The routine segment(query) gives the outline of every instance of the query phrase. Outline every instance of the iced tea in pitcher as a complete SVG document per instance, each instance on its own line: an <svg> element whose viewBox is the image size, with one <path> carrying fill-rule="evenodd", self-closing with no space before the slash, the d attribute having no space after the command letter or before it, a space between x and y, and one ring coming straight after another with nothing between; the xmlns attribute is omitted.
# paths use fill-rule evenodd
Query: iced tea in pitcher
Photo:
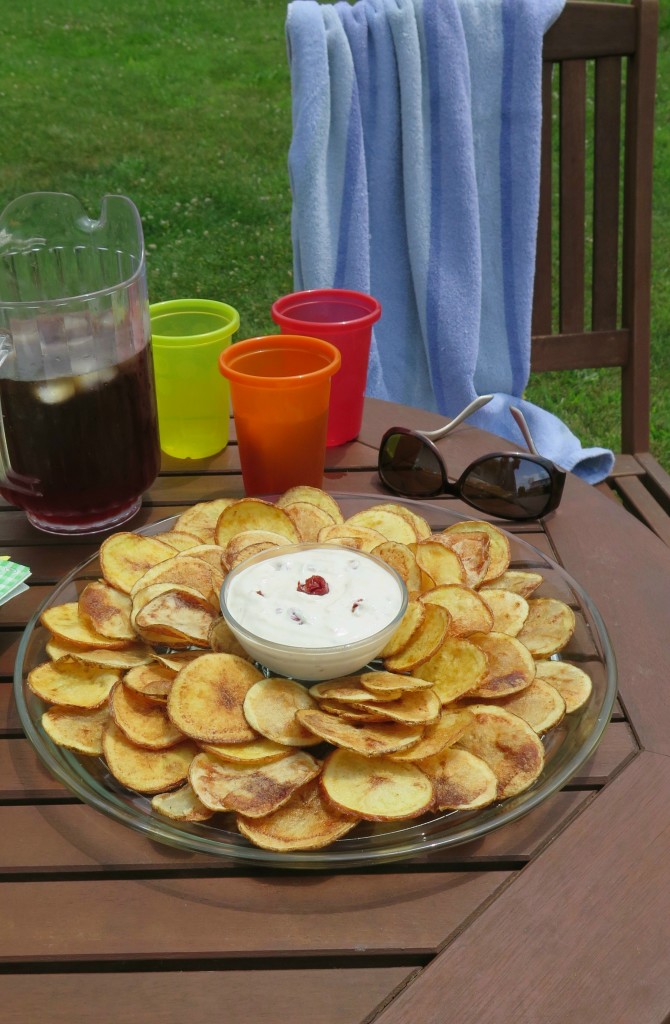
<svg viewBox="0 0 670 1024"><path fill-rule="evenodd" d="M33 525L51 532L88 534L117 526L138 510L142 494L156 478L160 459L142 235L138 212L126 197L104 197L99 221L89 220L75 197L40 192L16 201L4 212L0 227L0 495L24 509Z"/></svg>

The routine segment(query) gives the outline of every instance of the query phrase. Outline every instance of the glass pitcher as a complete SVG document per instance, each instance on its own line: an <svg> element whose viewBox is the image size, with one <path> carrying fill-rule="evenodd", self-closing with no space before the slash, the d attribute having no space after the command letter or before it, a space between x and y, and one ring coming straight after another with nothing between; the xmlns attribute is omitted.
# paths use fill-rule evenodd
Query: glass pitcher
<svg viewBox="0 0 670 1024"><path fill-rule="evenodd" d="M103 198L99 220L90 219L77 197L58 193L30 193L14 200L0 216L0 495L25 510L32 525L49 532L87 534L115 527L138 511L142 494L156 478L160 457L152 361L143 236L139 213L128 197L107 195Z"/></svg>

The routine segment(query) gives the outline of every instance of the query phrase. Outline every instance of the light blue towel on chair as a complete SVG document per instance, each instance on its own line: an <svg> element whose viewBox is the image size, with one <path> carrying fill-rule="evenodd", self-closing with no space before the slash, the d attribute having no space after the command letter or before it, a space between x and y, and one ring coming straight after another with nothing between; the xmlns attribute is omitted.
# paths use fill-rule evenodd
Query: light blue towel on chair
<svg viewBox="0 0 670 1024"><path fill-rule="evenodd" d="M382 317L374 330L367 389L369 395L454 416L478 394L493 393L497 397L473 417L473 423L519 444L523 440L509 411L510 403L522 408L540 452L592 483L603 479L613 467L613 454L601 448L585 448L558 418L521 398L530 372L531 317L539 191L542 37L563 8L564 0L361 0L322 5L314 0L293 0L288 6L286 27L292 86L293 134L289 153L295 288L348 287L372 293L382 304Z"/></svg>

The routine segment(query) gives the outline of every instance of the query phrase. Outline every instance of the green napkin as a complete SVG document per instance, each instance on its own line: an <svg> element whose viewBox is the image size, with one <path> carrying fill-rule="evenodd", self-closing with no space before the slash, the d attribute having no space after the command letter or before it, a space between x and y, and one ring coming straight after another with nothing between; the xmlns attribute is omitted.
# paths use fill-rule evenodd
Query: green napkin
<svg viewBox="0 0 670 1024"><path fill-rule="evenodd" d="M24 581L32 574L28 567L12 562L8 556L0 556L0 605L5 603L22 592L29 589Z"/></svg>

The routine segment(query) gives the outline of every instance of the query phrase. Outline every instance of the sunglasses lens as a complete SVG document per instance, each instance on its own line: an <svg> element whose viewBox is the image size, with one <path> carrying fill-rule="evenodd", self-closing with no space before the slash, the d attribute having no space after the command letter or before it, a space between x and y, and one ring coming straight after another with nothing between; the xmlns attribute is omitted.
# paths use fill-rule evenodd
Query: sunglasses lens
<svg viewBox="0 0 670 1024"><path fill-rule="evenodd" d="M385 440L380 450L378 464L379 477L394 492L411 497L424 497L438 494L442 488L443 476L441 464L433 451L420 437L409 434L391 433Z"/></svg>
<svg viewBox="0 0 670 1024"><path fill-rule="evenodd" d="M546 513L552 494L552 481L549 471L543 466L522 456L502 455L483 459L471 468L466 478L461 481L461 495L471 504L482 511L505 518L514 519L535 518Z"/></svg>

